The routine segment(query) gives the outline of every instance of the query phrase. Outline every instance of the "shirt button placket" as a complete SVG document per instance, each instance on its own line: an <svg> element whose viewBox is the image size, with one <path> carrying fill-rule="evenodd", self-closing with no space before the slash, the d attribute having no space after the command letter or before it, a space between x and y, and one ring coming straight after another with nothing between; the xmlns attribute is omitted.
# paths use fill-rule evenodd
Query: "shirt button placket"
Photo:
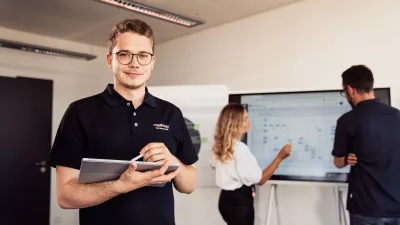
<svg viewBox="0 0 400 225"><path fill-rule="evenodd" d="M136 112L133 112L133 117L135 117L136 117L137 113L136 115ZM134 125L136 127L139 125L137 124L139 123L135 122ZM137 119L133 118L133 122L134 121L137 121L135 120Z"/></svg>

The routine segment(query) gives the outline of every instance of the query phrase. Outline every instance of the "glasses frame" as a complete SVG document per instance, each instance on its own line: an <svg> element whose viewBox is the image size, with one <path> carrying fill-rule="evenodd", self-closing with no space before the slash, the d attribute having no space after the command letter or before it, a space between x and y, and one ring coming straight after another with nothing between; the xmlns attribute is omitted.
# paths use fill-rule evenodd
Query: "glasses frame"
<svg viewBox="0 0 400 225"><path fill-rule="evenodd" d="M119 63L123 65L128 65L132 62L136 55L136 59L139 64L143 66L147 66L148 65L153 61L153 58L154 54L153 53L145 52L140 52L137 54L132 53L125 51L119 51L112 54L115 54ZM151 57L151 61L150 59L149 63L145 64L140 63L138 57L139 54L143 54L141 53L145 53L150 55ZM131 55L131 57L129 62L125 64L120 61L118 57L119 52L120 53L126 53Z"/></svg>
<svg viewBox="0 0 400 225"><path fill-rule="evenodd" d="M341 96L346 97L347 92L347 88L344 88L344 89L340 91L340 95L343 95Z"/></svg>

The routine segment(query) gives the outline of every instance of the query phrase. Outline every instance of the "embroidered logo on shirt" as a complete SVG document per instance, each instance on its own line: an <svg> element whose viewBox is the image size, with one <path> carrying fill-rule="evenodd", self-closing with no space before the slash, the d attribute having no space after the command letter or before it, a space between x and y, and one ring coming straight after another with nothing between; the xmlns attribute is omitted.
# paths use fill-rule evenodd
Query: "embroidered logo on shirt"
<svg viewBox="0 0 400 225"><path fill-rule="evenodd" d="M169 130L169 125L167 125L160 123L162 124L153 124L153 125L156 129L165 130Z"/></svg>

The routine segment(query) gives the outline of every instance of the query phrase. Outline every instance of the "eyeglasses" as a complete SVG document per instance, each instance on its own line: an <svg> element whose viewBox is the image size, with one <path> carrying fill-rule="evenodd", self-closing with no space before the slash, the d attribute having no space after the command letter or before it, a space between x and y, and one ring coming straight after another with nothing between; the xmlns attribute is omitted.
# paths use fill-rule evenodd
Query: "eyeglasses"
<svg viewBox="0 0 400 225"><path fill-rule="evenodd" d="M121 51L121 52L112 53L117 55L117 58L120 63L124 65L127 65L131 63L135 55L136 56L137 60L137 61L140 65L145 66L151 63L153 55L153 54L146 52L141 52L137 54L130 53L125 51Z"/></svg>
<svg viewBox="0 0 400 225"><path fill-rule="evenodd" d="M343 89L341 92L340 90L340 96L341 94L344 98L345 96L345 91Z"/></svg>

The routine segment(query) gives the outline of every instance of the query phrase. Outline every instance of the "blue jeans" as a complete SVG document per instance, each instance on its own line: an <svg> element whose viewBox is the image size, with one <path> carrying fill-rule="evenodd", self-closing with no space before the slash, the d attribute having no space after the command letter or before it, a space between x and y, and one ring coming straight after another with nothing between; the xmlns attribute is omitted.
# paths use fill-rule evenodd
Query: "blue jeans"
<svg viewBox="0 0 400 225"><path fill-rule="evenodd" d="M400 218L383 218L367 217L355 214L350 214L350 225L400 225Z"/></svg>

